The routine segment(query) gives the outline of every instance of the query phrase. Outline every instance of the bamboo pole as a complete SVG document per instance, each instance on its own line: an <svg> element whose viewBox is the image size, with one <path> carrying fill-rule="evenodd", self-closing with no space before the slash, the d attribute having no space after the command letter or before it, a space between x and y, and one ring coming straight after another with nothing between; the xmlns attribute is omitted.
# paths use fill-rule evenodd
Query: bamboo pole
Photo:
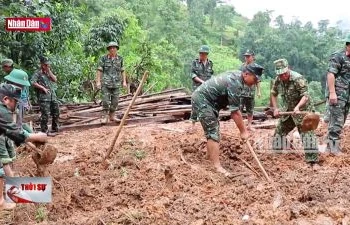
<svg viewBox="0 0 350 225"><path fill-rule="evenodd" d="M149 73L150 72L146 71L143 76L141 81L130 103L120 123L114 138L109 148L107 153L104 158L103 163L105 163L107 158L109 157L113 150L116 142L123 127L125 123L127 117L133 105L141 90L143 85L147 78Z"/></svg>
<svg viewBox="0 0 350 225"><path fill-rule="evenodd" d="M247 141L246 143L248 147L248 148L256 161L259 167L267 181L269 181L272 185L272 181L269 177L267 173L261 163L253 149L249 142Z"/></svg>

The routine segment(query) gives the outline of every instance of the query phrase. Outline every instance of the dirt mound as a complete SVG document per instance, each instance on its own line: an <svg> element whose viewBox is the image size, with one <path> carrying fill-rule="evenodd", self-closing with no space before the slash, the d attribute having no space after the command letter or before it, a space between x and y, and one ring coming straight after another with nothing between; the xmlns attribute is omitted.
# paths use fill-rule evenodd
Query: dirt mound
<svg viewBox="0 0 350 225"><path fill-rule="evenodd" d="M194 225L205 224L302 224L301 222L314 224L325 219L339 225L347 219L347 214L350 210L350 191L348 185L350 179L348 175L350 159L346 154L341 159L323 154L323 165L316 169L305 164L302 151L287 151L282 154L274 154L267 146L255 151L270 177L274 180L281 193L281 198L277 208L273 206L276 201L276 191L269 183L265 181L247 147L240 141L238 132L231 121L221 123L222 139L220 144L222 165L236 175L233 179L226 178L215 172L206 158L206 140L199 126L195 134L187 134L184 129L190 127L191 123L178 123L162 125L150 125L124 129L116 147L109 160L110 166L105 171L101 166L101 161L113 137L113 128L106 127L82 132L72 132L60 135L49 140L54 147L60 146L55 163L47 168L48 174L54 178L53 202L45 205L24 204L17 208L10 220L15 224L36 224L40 222L51 224L190 224ZM29 160L31 156L23 152L14 166L21 176L29 176L35 164ZM260 140L269 140L274 130L256 130L252 143L255 147ZM343 144L350 140L348 128L344 133ZM254 173L243 161L252 166L259 174Z"/></svg>

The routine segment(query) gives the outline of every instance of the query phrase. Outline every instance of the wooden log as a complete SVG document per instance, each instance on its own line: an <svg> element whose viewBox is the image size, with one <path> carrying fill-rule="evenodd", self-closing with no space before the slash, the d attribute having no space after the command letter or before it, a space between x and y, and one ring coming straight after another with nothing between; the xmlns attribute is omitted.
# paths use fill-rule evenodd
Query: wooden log
<svg viewBox="0 0 350 225"><path fill-rule="evenodd" d="M178 89L173 89L160 92L150 94L146 95L139 96L139 98L148 98L154 96L167 94L172 93L177 93L185 91L185 88L176 88Z"/></svg>
<svg viewBox="0 0 350 225"><path fill-rule="evenodd" d="M150 117L138 118L134 118L126 119L126 124L132 124L155 123L173 121L177 121L181 120L181 118L171 115L163 115L161 116ZM118 126L120 122L111 122L107 123L95 122L97 123L81 124L77 124L79 125L73 124L74 125L61 126L59 129L60 132L63 131L82 130L98 128L104 126Z"/></svg>
<svg viewBox="0 0 350 225"><path fill-rule="evenodd" d="M187 112L191 112L192 109L179 109L177 110L170 110L156 111L150 112L153 114L183 114Z"/></svg>
<svg viewBox="0 0 350 225"><path fill-rule="evenodd" d="M92 121L99 119L99 117L91 117L93 118L89 118L73 124L76 124L74 125L85 124L90 123Z"/></svg>
<svg viewBox="0 0 350 225"><path fill-rule="evenodd" d="M184 93L177 93L173 95L165 95L153 97L143 99L141 98L136 100L134 104L137 105L153 102L157 102L163 100L169 99L175 96L176 97L183 96L186 94ZM100 105L100 107L89 109L71 113L70 115L75 115L77 116L85 114L86 115L85 113L98 112L102 111L102 107ZM128 105L130 101L126 101L119 104L119 107L122 108Z"/></svg>

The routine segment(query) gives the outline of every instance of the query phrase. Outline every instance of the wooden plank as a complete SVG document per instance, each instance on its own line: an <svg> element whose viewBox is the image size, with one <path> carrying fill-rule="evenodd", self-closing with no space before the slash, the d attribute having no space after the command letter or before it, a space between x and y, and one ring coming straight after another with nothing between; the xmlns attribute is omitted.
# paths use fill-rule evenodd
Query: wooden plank
<svg viewBox="0 0 350 225"><path fill-rule="evenodd" d="M136 100L134 104L137 105L143 104L145 103L156 102L162 100L168 99L172 97L173 97L174 95L167 95L163 96L157 96L155 97L142 99L138 97ZM74 112L69 115L76 115L76 116L85 114L86 113L97 112L102 111L102 106L99 107L75 112ZM119 104L119 107L122 108L128 105L130 103L127 101ZM186 94L182 93L177 93L175 96L176 97L182 96Z"/></svg>
<svg viewBox="0 0 350 225"><path fill-rule="evenodd" d="M178 89L173 89L160 92L150 94L146 95L138 96L140 98L148 98L154 96L167 94L172 93L176 93L185 91L185 88L176 88Z"/></svg>
<svg viewBox="0 0 350 225"><path fill-rule="evenodd" d="M162 110L150 112L153 114L183 114L187 112L191 112L193 110L191 109L180 109L176 110L164 110L162 112Z"/></svg>
<svg viewBox="0 0 350 225"><path fill-rule="evenodd" d="M98 117L92 117L94 118L89 118L81 121L79 122L73 123L76 125L90 123L92 121L97 120L100 118Z"/></svg>
<svg viewBox="0 0 350 225"><path fill-rule="evenodd" d="M99 122L98 123L80 124L77 125L73 124L74 125L61 126L59 129L60 133L62 131L83 130L97 128L104 126L118 126L120 122L110 122L106 124ZM164 115L166 116L147 117L143 118L132 118L125 120L128 122L125 124L131 124L146 123L151 122L153 123L158 122L173 121L180 120L180 118L178 117L173 116L169 115Z"/></svg>

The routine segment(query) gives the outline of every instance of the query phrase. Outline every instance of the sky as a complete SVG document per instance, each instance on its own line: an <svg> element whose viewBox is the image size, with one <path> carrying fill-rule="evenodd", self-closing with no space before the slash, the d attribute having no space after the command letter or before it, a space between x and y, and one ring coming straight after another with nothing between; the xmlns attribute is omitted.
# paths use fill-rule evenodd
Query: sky
<svg viewBox="0 0 350 225"><path fill-rule="evenodd" d="M349 0L318 1L302 0L285 1L281 0L249 0L251 1L243 0L226 0L226 2L234 6L236 11L247 18L252 19L254 14L260 11L271 10L275 10L272 14L274 18L279 15L283 15L285 22L290 22L296 18L300 20L303 24L309 21L311 21L316 27L319 20L328 19L331 25L335 25L339 20L343 20L342 26L346 29L350 29L349 6Z"/></svg>

